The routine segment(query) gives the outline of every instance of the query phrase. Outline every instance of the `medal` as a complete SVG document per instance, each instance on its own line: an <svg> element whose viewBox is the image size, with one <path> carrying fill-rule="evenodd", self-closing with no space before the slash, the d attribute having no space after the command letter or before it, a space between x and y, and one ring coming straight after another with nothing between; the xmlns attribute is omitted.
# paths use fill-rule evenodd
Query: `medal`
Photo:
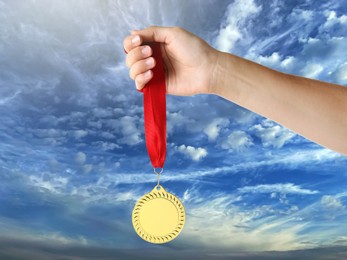
<svg viewBox="0 0 347 260"><path fill-rule="evenodd" d="M174 239L181 231L184 225L185 219L185 211L183 206L179 199L172 194L167 192L161 185L155 187L151 192L146 194L137 202L132 214L132 220L134 228L138 235L143 239L149 242L159 244L168 242Z"/></svg>
<svg viewBox="0 0 347 260"><path fill-rule="evenodd" d="M166 93L165 76L160 43L146 43L151 46L156 63L156 65L153 69L153 77L142 90L144 97L144 118L146 147L153 167L158 179L157 185L151 191L140 198L133 209L132 216L133 227L138 235L147 242L158 244L165 243L170 241L177 237L183 228L185 221L185 210L183 205L179 199L174 195L166 191L160 183L160 174L162 173L166 155Z"/></svg>

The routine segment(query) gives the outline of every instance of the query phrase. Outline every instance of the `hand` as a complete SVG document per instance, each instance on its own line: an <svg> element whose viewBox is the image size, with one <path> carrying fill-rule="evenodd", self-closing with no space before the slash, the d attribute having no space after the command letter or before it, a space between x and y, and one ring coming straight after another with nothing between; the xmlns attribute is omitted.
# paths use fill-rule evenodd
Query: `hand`
<svg viewBox="0 0 347 260"><path fill-rule="evenodd" d="M135 81L137 89L142 89L149 80L153 77L153 73L151 69L155 66L155 61L153 57L151 48L147 45L141 45L145 42L160 42L162 46L162 52L164 64L167 90L168 94L185 96L206 93L213 93L214 79L213 74L217 61L219 52L208 45L205 41L183 29L178 27L156 27L152 26L142 30L132 31L130 36L127 36L124 41L124 48L127 52L126 64L130 69L130 77Z"/></svg>

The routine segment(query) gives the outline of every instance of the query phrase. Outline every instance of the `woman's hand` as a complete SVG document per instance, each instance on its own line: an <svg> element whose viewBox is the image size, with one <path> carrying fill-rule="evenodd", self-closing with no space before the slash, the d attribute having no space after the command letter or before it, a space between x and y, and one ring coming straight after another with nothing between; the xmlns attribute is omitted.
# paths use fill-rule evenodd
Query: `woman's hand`
<svg viewBox="0 0 347 260"><path fill-rule="evenodd" d="M219 52L211 47L204 41L198 37L183 29L178 27L156 27L152 26L142 30L132 31L131 35L125 38L124 43L124 48L128 54L125 62L130 69L130 77L135 81L137 89L142 89L145 85L153 76L152 70L155 65L155 61L153 57L151 48L144 43L149 42L160 42L162 47L162 52L165 69L167 92L168 94L184 96L206 93L213 93L214 81L214 71L218 58Z"/></svg>

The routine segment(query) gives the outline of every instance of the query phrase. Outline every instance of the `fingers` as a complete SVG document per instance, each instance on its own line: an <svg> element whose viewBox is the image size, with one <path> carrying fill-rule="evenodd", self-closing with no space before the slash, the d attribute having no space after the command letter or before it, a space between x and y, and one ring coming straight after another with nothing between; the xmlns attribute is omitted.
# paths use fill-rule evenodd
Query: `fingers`
<svg viewBox="0 0 347 260"><path fill-rule="evenodd" d="M180 29L181 28L175 27L165 27L151 26L142 30L134 30L130 33L133 35L138 35L142 38L144 42L155 42L166 43L166 44L170 43L170 40L175 32L176 31Z"/></svg>
<svg viewBox="0 0 347 260"><path fill-rule="evenodd" d="M153 76L153 72L150 70L155 66L155 62L154 58L150 57L152 54L152 49L148 45L140 46L142 43L142 38L138 35L132 35L125 38L124 43L124 48L128 54L126 58L126 64L130 69L129 74L131 79L135 80L136 88L140 91Z"/></svg>
<svg viewBox="0 0 347 260"><path fill-rule="evenodd" d="M124 40L123 44L124 46L124 50L128 53L135 48L139 46L144 42L152 42L169 43L169 40L176 34L174 33L181 29L177 27L162 27L152 26L142 30L135 30L131 31L131 35L126 37Z"/></svg>
<svg viewBox="0 0 347 260"><path fill-rule="evenodd" d="M150 77L152 72L147 72L150 70L155 67L155 61L153 57L149 57L149 58L138 61L131 66L129 74L131 79L135 80L137 88L140 89L146 84L151 77Z"/></svg>
<svg viewBox="0 0 347 260"><path fill-rule="evenodd" d="M130 36L127 36L124 40L124 49L128 54L126 59L126 63L130 70L129 74L131 79L135 80L136 86L139 90L143 88L153 76L153 73L151 69L155 67L155 60L151 57L152 53L152 49L148 46L140 46L145 42L158 42L168 44L175 38L175 36L181 29L177 27L160 27L152 26L142 30L136 30L132 31Z"/></svg>
<svg viewBox="0 0 347 260"><path fill-rule="evenodd" d="M125 38L123 44L124 50L128 53L133 49L136 47L140 46L142 44L142 40L141 36L137 35L130 35Z"/></svg>
<svg viewBox="0 0 347 260"><path fill-rule="evenodd" d="M136 88L139 90L140 90L152 79L153 75L153 74L152 70L149 70L144 73L137 75L135 79Z"/></svg>
<svg viewBox="0 0 347 260"><path fill-rule="evenodd" d="M126 63L129 68L138 61L149 57L152 55L152 50L149 46L145 45L147 46L140 46L133 49L129 52L126 58Z"/></svg>
<svg viewBox="0 0 347 260"><path fill-rule="evenodd" d="M136 76L145 72L148 70L152 69L155 65L155 61L153 57L149 57L149 58L136 62L135 64L131 66L129 74L131 79L135 80Z"/></svg>

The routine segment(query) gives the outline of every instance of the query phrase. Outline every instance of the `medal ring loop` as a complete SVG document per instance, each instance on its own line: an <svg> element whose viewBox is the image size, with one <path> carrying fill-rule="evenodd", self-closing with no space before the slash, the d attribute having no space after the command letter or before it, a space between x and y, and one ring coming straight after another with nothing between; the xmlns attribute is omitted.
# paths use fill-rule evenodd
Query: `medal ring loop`
<svg viewBox="0 0 347 260"><path fill-rule="evenodd" d="M157 167L159 168L153 168L155 174L156 173L158 175L162 173L163 172L163 168Z"/></svg>

